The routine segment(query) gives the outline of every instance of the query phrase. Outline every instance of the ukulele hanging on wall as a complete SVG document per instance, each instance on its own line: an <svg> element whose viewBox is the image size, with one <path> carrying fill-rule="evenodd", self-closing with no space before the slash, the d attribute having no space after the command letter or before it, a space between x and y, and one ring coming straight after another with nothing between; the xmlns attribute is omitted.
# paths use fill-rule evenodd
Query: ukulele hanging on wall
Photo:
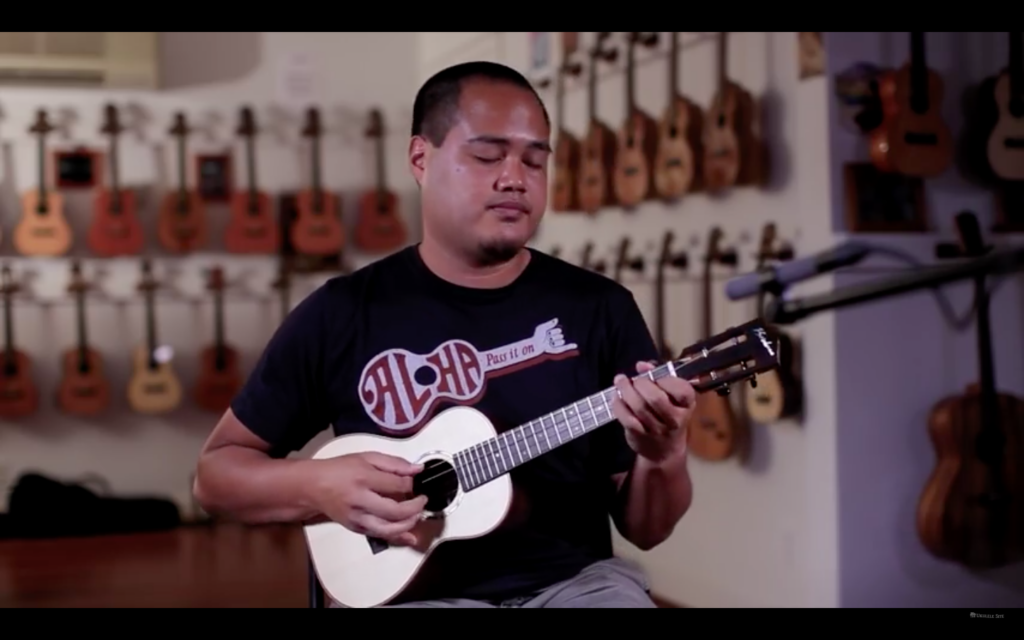
<svg viewBox="0 0 1024 640"><path fill-rule="evenodd" d="M311 183L309 188L300 191L297 198L297 216L291 227L291 236L292 244L299 253L314 256L337 254L341 251L344 241L344 230L341 223L339 201L337 195L324 189L322 181L321 152L322 127L319 112L316 108L310 107L307 112L305 125L302 133L310 142L311 172Z"/></svg>
<svg viewBox="0 0 1024 640"><path fill-rule="evenodd" d="M201 357L201 367L195 392L195 398L198 406L208 411L220 413L226 410L241 386L241 374L239 370L239 358L237 350L226 342L225 335L224 306L224 295L225 283L222 269L218 267L211 270L208 282L208 289L213 293L215 339L212 345L203 350Z"/></svg>
<svg viewBox="0 0 1024 640"><path fill-rule="evenodd" d="M63 374L58 393L58 406L66 414L78 416L94 416L100 414L108 407L110 399L110 384L106 377L102 356L89 345L86 324L86 292L92 287L82 276L80 264L76 261L72 265L71 281L67 289L75 297L78 344L65 353L63 361Z"/></svg>
<svg viewBox="0 0 1024 640"><path fill-rule="evenodd" d="M9 267L5 266L0 271L0 293L3 297L4 325L5 332L3 352L0 356L0 418L15 419L26 417L34 413L38 407L38 391L33 376L31 359L16 347L13 323L13 297L21 288L14 280Z"/></svg>
<svg viewBox="0 0 1024 640"><path fill-rule="evenodd" d="M133 360L133 368L127 391L129 404L134 411L144 414L159 414L168 412L179 406L183 394L180 381L174 369L170 349L158 349L155 304L155 292L160 284L153 278L150 260L146 259L142 264L142 278L138 286L145 300L146 326L145 344L136 349Z"/></svg>
<svg viewBox="0 0 1024 640"><path fill-rule="evenodd" d="M38 187L25 193L22 199L22 217L14 233L13 242L19 253L28 256L57 256L66 254L72 243L72 232L64 214L64 202L61 194L54 189L50 183L48 173L46 136L55 129L50 123L46 111L41 109L37 113L37 118L29 131L38 137L37 168Z"/></svg>
<svg viewBox="0 0 1024 640"><path fill-rule="evenodd" d="M137 216L137 207L136 196L133 190L122 188L120 183L118 143L118 136L124 130L119 120L117 108L113 105L108 105L105 109L105 120L101 132L110 136L109 157L109 170L110 174L108 186L99 190L96 196L92 223L89 230L88 240L91 250L100 257L110 257L122 255L135 255L142 251L144 240L144 234Z"/></svg>
<svg viewBox="0 0 1024 640"><path fill-rule="evenodd" d="M387 186L386 173L386 135L382 112L378 109L373 109L370 114L370 119L366 134L375 144L376 176L376 187L364 193L360 201L359 217L355 233L356 244L365 251L375 253L391 251L404 245L407 240L407 232L405 224L399 213L398 198Z"/></svg>
<svg viewBox="0 0 1024 640"><path fill-rule="evenodd" d="M257 159L255 139L258 132L252 107L244 107L241 111L238 132L245 142L248 189L238 190L233 194L231 206L231 218L225 232L225 247L230 253L247 254L266 254L276 252L279 248L279 226L274 218L272 201L267 193L259 189L257 177Z"/></svg>
<svg viewBox="0 0 1024 640"><path fill-rule="evenodd" d="M196 250L206 242L206 221L204 205L198 191L188 187L188 165L187 138L190 132L184 113L177 113L170 134L176 138L178 187L166 195L159 215L158 234L161 244L169 251L176 253L187 253Z"/></svg>

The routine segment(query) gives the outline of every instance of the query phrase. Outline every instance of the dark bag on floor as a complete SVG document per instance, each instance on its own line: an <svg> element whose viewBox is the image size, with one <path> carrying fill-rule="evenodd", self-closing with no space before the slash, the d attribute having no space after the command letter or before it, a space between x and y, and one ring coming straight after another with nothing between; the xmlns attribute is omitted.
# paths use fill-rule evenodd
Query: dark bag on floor
<svg viewBox="0 0 1024 640"><path fill-rule="evenodd" d="M34 473L28 473L21 476L10 494L8 512L5 525L7 538L38 538L84 536L169 530L181 526L181 517L177 505L170 500L154 498L116 498L99 495L81 484L65 483Z"/></svg>

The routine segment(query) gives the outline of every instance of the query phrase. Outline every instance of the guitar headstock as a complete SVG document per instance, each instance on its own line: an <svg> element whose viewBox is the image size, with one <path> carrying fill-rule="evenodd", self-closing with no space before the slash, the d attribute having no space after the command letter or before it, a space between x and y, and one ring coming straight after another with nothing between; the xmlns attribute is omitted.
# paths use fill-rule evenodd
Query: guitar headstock
<svg viewBox="0 0 1024 640"><path fill-rule="evenodd" d="M43 136L53 131L56 128L50 123L47 111L44 109L38 109L35 120L29 130L31 132Z"/></svg>
<svg viewBox="0 0 1024 640"><path fill-rule="evenodd" d="M120 122L118 108L112 104L107 104L104 109L104 121L100 132L113 136L120 134L124 130Z"/></svg>
<svg viewBox="0 0 1024 640"><path fill-rule="evenodd" d="M223 270L221 267L214 267L209 270L207 278L207 289L216 292L223 291L226 287L226 282Z"/></svg>
<svg viewBox="0 0 1024 640"><path fill-rule="evenodd" d="M138 286L137 285L138 290L147 292L152 291L158 288L159 284L153 276L151 260L147 259L143 259L141 266L141 277Z"/></svg>
<svg viewBox="0 0 1024 640"><path fill-rule="evenodd" d="M258 131L254 113L252 107L246 106L241 108L239 124L237 131L237 135L244 137L254 137Z"/></svg>
<svg viewBox="0 0 1024 640"><path fill-rule="evenodd" d="M678 358L670 363L674 368L676 376L689 380L699 393L714 391L721 393L727 392L730 385L745 380L755 383L757 374L777 368L779 364L779 351L776 343L770 339L765 325L758 319L739 326L732 328L692 345L683 351Z"/></svg>
<svg viewBox="0 0 1024 640"><path fill-rule="evenodd" d="M370 111L368 125L365 131L365 135L370 138L381 138L384 134L384 129L383 114L379 108L375 108Z"/></svg>
<svg viewBox="0 0 1024 640"><path fill-rule="evenodd" d="M305 123L302 132L302 136L310 138L319 138L322 134L322 127L319 109L315 107L308 107L306 114Z"/></svg>
<svg viewBox="0 0 1024 640"><path fill-rule="evenodd" d="M0 270L0 291L4 296L5 298L9 298L20 290L20 286L14 279L10 268L8 265L4 265Z"/></svg>
<svg viewBox="0 0 1024 640"><path fill-rule="evenodd" d="M72 293L81 293L89 289L90 287L89 283L84 279L80 261L74 260L71 265L71 273L67 290Z"/></svg>
<svg viewBox="0 0 1024 640"><path fill-rule="evenodd" d="M185 115L183 112L177 112L174 117L173 125L170 130L172 136L184 138L186 136L191 132Z"/></svg>

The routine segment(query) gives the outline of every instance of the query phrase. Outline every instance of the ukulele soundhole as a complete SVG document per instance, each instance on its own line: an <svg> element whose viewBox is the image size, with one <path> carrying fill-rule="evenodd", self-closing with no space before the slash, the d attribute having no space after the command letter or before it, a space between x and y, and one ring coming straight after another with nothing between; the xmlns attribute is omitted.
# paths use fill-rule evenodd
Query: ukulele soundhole
<svg viewBox="0 0 1024 640"><path fill-rule="evenodd" d="M423 495L429 498L424 510L430 514L439 514L452 504L459 490L459 479L454 467L450 462L440 459L433 459L424 463L424 469L413 479L413 494L417 496Z"/></svg>
<svg viewBox="0 0 1024 640"><path fill-rule="evenodd" d="M165 393L167 389L165 384L161 383L153 383L144 385L144 392L147 394L157 395Z"/></svg>
<svg viewBox="0 0 1024 640"><path fill-rule="evenodd" d="M938 138L935 134L927 133L923 133L907 132L904 137L905 142L910 145L927 146L934 146L938 144Z"/></svg>

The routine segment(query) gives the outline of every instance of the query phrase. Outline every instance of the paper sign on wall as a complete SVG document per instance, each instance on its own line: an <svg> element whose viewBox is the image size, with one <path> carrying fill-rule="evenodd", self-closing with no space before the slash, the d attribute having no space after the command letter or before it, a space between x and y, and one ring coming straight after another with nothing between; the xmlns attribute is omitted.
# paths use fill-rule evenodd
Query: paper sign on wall
<svg viewBox="0 0 1024 640"><path fill-rule="evenodd" d="M284 56L279 62L277 94L278 99L282 104L299 107L307 106L316 101L316 88L314 64L309 54L296 52Z"/></svg>

